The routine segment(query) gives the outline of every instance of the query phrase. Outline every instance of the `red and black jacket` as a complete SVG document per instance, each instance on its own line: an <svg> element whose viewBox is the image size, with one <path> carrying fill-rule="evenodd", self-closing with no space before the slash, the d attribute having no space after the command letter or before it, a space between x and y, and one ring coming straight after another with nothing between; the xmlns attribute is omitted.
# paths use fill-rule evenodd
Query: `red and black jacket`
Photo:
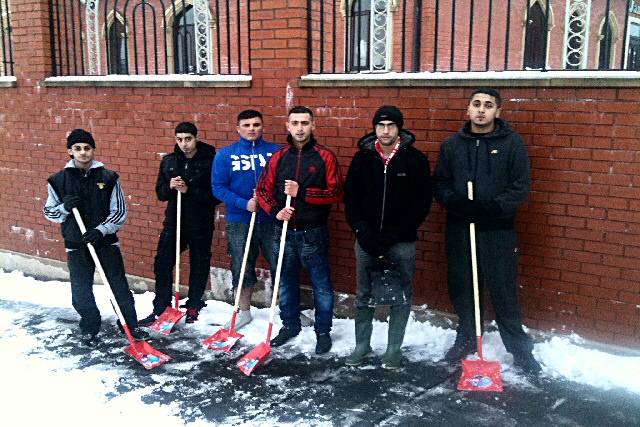
<svg viewBox="0 0 640 427"><path fill-rule="evenodd" d="M295 229L310 229L326 225L332 203L339 203L343 196L343 178L335 154L325 146L318 144L313 136L300 150L294 146L290 134L287 139L289 144L273 154L263 171L260 177L256 190L256 195L261 208L274 218L285 205L286 199L284 192L284 186L285 180L293 180L299 184L298 194L292 201L292 206L296 209L289 225Z"/></svg>

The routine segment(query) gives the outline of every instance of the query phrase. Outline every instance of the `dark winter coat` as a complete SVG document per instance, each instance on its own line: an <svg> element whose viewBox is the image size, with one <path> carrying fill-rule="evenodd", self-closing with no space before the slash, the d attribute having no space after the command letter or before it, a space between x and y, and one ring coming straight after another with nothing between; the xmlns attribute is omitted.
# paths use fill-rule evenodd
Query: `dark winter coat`
<svg viewBox="0 0 640 427"><path fill-rule="evenodd" d="M163 157L160 167L156 185L156 193L159 200L168 202L165 212L165 218L163 223L164 227L175 227L176 219L177 190L170 188L170 180L178 176L182 177L188 187L188 191L182 195L182 213L181 222L183 228L196 229L205 229L213 227L215 207L219 202L212 194L210 177L212 165L216 152L214 147L201 141L197 141L197 153L189 160L176 143L174 152Z"/></svg>
<svg viewBox="0 0 640 427"><path fill-rule="evenodd" d="M73 167L68 167L49 177L48 182L57 194L59 201L67 195L78 195L82 201L78 209L88 230L94 228L103 222L110 215L110 202L113 190L118 180L118 174L101 166L86 170ZM66 249L78 249L86 246L82 241L82 235L73 215L69 215L61 224L61 230ZM113 244L118 241L117 235L114 233L105 235L93 244L97 247Z"/></svg>
<svg viewBox="0 0 640 427"><path fill-rule="evenodd" d="M465 216L454 207L453 200L457 197L467 197L467 182L472 180L474 188L474 200L478 202L487 202L495 206L491 213L475 221L480 228L489 229L513 229L518 204L527 198L530 185L530 164L526 149L520 136L503 120L497 118L494 131L480 136L470 134L470 122L467 122L461 130L446 140L441 146L439 157L435 172L435 197L447 210L448 221L466 222Z"/></svg>
<svg viewBox="0 0 640 427"><path fill-rule="evenodd" d="M383 160L375 148L376 134L371 132L358 141L359 150L352 159L345 183L345 210L347 220L354 232L364 225L374 232L382 232L392 237L393 242L412 242L418 239L417 230L428 214L432 203L432 188L428 158L420 151L414 147L415 137L409 131L401 130L399 148L386 167Z"/></svg>
<svg viewBox="0 0 640 427"><path fill-rule="evenodd" d="M256 196L261 208L274 218L285 205L286 197L284 193L284 186L285 180L293 180L299 184L298 195L291 201L295 210L289 226L298 229L310 229L326 225L332 204L341 202L343 195L343 178L335 154L325 146L318 144L313 135L300 151L293 143L289 134L288 140L289 144L273 154L260 177L256 191Z"/></svg>

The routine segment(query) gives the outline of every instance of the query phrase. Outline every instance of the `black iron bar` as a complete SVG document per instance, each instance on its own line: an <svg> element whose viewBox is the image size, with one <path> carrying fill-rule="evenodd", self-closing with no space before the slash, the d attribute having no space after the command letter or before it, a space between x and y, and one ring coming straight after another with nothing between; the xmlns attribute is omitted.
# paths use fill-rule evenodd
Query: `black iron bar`
<svg viewBox="0 0 640 427"><path fill-rule="evenodd" d="M157 20L156 11L154 7L149 3L147 3L149 6L151 10L153 19L152 24L153 22L153 32L154 38L153 36L154 50L154 56L155 74L158 74L158 66L159 68L158 59L158 48L157 43L158 45L157 34Z"/></svg>
<svg viewBox="0 0 640 427"><path fill-rule="evenodd" d="M332 73L336 74L336 0L333 0L332 3Z"/></svg>
<svg viewBox="0 0 640 427"><path fill-rule="evenodd" d="M625 64L625 60L628 54L628 48L626 44L628 27L629 21L629 13L631 6L631 0L627 0L625 18L624 30L624 34L622 39L623 47L623 51L621 55L620 69L623 70L628 68L628 60Z"/></svg>
<svg viewBox="0 0 640 427"><path fill-rule="evenodd" d="M216 45L217 57L217 73L221 74L221 54L220 50L221 46L220 31L220 27L219 4L219 0L216 0L216 8L215 19L216 35L217 41Z"/></svg>
<svg viewBox="0 0 640 427"><path fill-rule="evenodd" d="M319 22L320 30L320 68L320 73L324 73L324 0L320 1L320 8L319 12L320 16Z"/></svg>
<svg viewBox="0 0 640 427"><path fill-rule="evenodd" d="M226 29L227 59L227 74L231 74L231 49L230 20L230 5L229 0L226 0Z"/></svg>
<svg viewBox="0 0 640 427"><path fill-rule="evenodd" d="M422 13L422 0L414 0L414 10L413 33L414 37L413 43L412 66L412 72L420 72L421 52L421 45Z"/></svg>
<svg viewBox="0 0 640 427"><path fill-rule="evenodd" d="M474 0L471 0L470 4L469 25L468 49L467 67L467 71L471 71L472 55L473 43L474 19L473 21L474 13Z"/></svg>
<svg viewBox="0 0 640 427"><path fill-rule="evenodd" d="M111 71L111 61L110 54L111 46L110 33L108 23L108 16L107 12L108 8L108 3L106 0L103 4L103 31L105 35L106 44L105 49L106 55L106 74L109 74ZM115 25L115 21L117 17L115 7L114 5L113 14L113 20L112 25ZM117 73L119 69L119 65L115 72Z"/></svg>
<svg viewBox="0 0 640 427"><path fill-rule="evenodd" d="M485 62L485 71L489 71L490 60L491 38L492 19L493 11L493 0L489 0L488 12L487 35L486 57Z"/></svg>
<svg viewBox="0 0 640 427"><path fill-rule="evenodd" d="M49 36L52 59L52 76L58 76L57 67L57 63L55 37L54 21L53 14L54 16L53 9L53 4L54 0L49 0L49 28L50 32ZM5 0L5 6L7 1Z"/></svg>
<svg viewBox="0 0 640 427"><path fill-rule="evenodd" d="M241 47L240 14L240 0L237 0L236 7L237 24L236 28L237 34L236 39L237 37L237 45L238 65L238 73L241 73L242 67L241 51ZM198 52L196 52L196 60L198 56ZM197 32L195 36L197 38Z"/></svg>
<svg viewBox="0 0 640 427"><path fill-rule="evenodd" d="M183 58L182 69L178 69L177 71L182 74L188 74L189 71L188 66L189 62L188 51L187 23L186 17L187 11L187 5L185 1L186 0L182 0L182 9L181 13L182 29L182 39L183 43L182 56ZM227 16L228 14L228 0L227 2Z"/></svg>
<svg viewBox="0 0 640 427"><path fill-rule="evenodd" d="M504 67L504 71L508 70L508 56L510 41L509 39L510 35L510 27L511 5L511 0L507 0L507 11L506 15L507 23L506 21L505 44L505 48ZM525 33L526 31L526 22L525 24Z"/></svg>
<svg viewBox="0 0 640 427"><path fill-rule="evenodd" d="M449 71L454 71L455 46L455 27L456 5L456 0L453 0L452 4L451 23L451 33L450 54L450 67Z"/></svg>
<svg viewBox="0 0 640 427"><path fill-rule="evenodd" d="M352 17L351 8L349 8L345 11L346 13L345 25L344 36L344 55L343 59L344 69L344 73L349 72L350 68L349 62L352 55L352 47L350 43L351 26L352 22Z"/></svg>
<svg viewBox="0 0 640 427"><path fill-rule="evenodd" d="M69 42L68 30L67 13L67 7L66 0L63 0L63 6L64 14L63 12L64 22L65 47L66 69L66 75L70 75L70 65Z"/></svg>
<svg viewBox="0 0 640 427"><path fill-rule="evenodd" d="M307 35L308 33L307 40L307 71L310 75L313 71L313 61L312 38L312 5L311 0L307 0Z"/></svg>
<svg viewBox="0 0 640 427"><path fill-rule="evenodd" d="M401 59L401 71L405 73L405 65L406 43L406 0L403 0L402 11L402 31L401 29L402 34ZM414 21L416 18L414 15Z"/></svg>
<svg viewBox="0 0 640 427"><path fill-rule="evenodd" d="M358 11L357 18L355 22L356 28L356 35L354 36L354 40L357 44L356 49L357 54L356 61L357 66L356 67L356 71L361 71L360 56L361 55L360 48L361 26L361 2L358 0Z"/></svg>
<svg viewBox="0 0 640 427"><path fill-rule="evenodd" d="M247 18L247 47L248 45L247 51L249 52L248 57L248 72L250 75L252 71L251 62L252 64L250 52L251 48L251 17L250 12L251 14L250 0L246 0Z"/></svg>
<svg viewBox="0 0 640 427"><path fill-rule="evenodd" d="M610 60L610 53L611 43L612 35L609 31L610 0L607 0L606 3L605 19L604 26L604 31L603 38L605 53L605 60L607 61L606 65L604 69L609 69L611 65ZM623 40L623 46L625 44Z"/></svg>
<svg viewBox="0 0 640 427"><path fill-rule="evenodd" d="M542 71L547 71L547 66L548 34L548 28L550 5L550 0L546 0L546 9L544 19L544 33L543 37L544 41L544 45L543 54L544 54L543 65Z"/></svg>
<svg viewBox="0 0 640 427"><path fill-rule="evenodd" d="M435 14L434 37L434 55L433 72L437 71L438 48L439 32L439 0L436 0L435 7Z"/></svg>
<svg viewBox="0 0 640 427"><path fill-rule="evenodd" d="M56 64L59 68L59 75L63 73L62 66L63 63L62 54L61 29L60 24L61 23L60 16L60 3L59 5L60 0L56 0L56 17L57 31L56 33L57 37L58 59L58 63Z"/></svg>
<svg viewBox="0 0 640 427"><path fill-rule="evenodd" d="M76 49L76 40L75 19L74 0L70 0L70 15L72 39L73 53L72 51L73 61L74 75L78 75L77 58Z"/></svg>

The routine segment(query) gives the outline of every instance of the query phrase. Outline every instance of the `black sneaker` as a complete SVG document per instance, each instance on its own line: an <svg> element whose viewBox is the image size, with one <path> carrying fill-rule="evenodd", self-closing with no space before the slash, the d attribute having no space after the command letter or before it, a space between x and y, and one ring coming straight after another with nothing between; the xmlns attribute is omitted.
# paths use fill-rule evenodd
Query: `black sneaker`
<svg viewBox="0 0 640 427"><path fill-rule="evenodd" d="M292 329L286 327L282 327L279 332L277 336L270 341L270 345L273 347L278 347L283 345L291 339L297 336L300 331L295 331Z"/></svg>
<svg viewBox="0 0 640 427"><path fill-rule="evenodd" d="M91 347L95 346L99 341L97 337L97 333L82 333L80 337L81 343L86 346Z"/></svg>
<svg viewBox="0 0 640 427"><path fill-rule="evenodd" d="M185 322L189 324L195 322L198 318L200 308L196 308L192 307L187 309Z"/></svg>
<svg viewBox="0 0 640 427"><path fill-rule="evenodd" d="M534 377L538 376L542 369L540 364L536 360L530 352L525 353L521 353L513 354L514 360L514 365L518 368L527 376Z"/></svg>
<svg viewBox="0 0 640 427"><path fill-rule="evenodd" d="M449 349L445 355L443 360L450 363L457 363L466 358L466 356L476 351L477 349L477 344L475 338L469 338L465 336L458 334L455 341L453 346Z"/></svg>
<svg viewBox="0 0 640 427"><path fill-rule="evenodd" d="M138 320L138 326L143 327L149 327L159 318L156 314L152 312L150 315L142 319Z"/></svg>
<svg viewBox="0 0 640 427"><path fill-rule="evenodd" d="M316 334L317 338L316 348L315 349L315 353L319 355L329 352L332 346L332 341L329 333L323 333L321 334Z"/></svg>
<svg viewBox="0 0 640 427"><path fill-rule="evenodd" d="M135 327L137 328L131 328L129 329L131 334L135 341L136 340L145 340L150 338L150 335L145 331L139 327ZM118 328L122 334L125 334L124 329L119 319L116 322Z"/></svg>
<svg viewBox="0 0 640 427"><path fill-rule="evenodd" d="M144 330L138 327L130 330L132 336L136 341L140 341L149 339L150 337L149 333L148 333Z"/></svg>

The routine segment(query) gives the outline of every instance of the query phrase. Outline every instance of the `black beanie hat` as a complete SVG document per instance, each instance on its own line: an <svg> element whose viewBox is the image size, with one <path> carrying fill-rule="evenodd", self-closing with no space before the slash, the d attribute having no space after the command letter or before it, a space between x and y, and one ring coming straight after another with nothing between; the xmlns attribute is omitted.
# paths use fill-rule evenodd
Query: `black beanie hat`
<svg viewBox="0 0 640 427"><path fill-rule="evenodd" d="M67 148L70 149L74 144L79 143L86 143L90 145L94 150L96 146L93 136L88 132L82 129L75 129L70 132L67 138Z"/></svg>
<svg viewBox="0 0 640 427"><path fill-rule="evenodd" d="M403 114L397 107L388 105L384 105L379 108L376 112L373 118L372 123L374 127L381 121L390 121L396 124L400 130L403 128Z"/></svg>

